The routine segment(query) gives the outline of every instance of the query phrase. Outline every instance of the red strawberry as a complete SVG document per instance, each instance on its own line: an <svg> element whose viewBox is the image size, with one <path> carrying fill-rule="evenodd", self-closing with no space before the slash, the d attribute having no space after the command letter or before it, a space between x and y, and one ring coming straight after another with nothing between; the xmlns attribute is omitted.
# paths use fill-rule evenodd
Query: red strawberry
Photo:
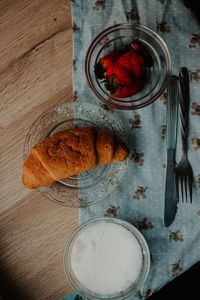
<svg viewBox="0 0 200 300"><path fill-rule="evenodd" d="M151 68L153 65L153 59L151 55L144 45L142 44L138 41L134 41L131 45L132 49L138 53L144 60L144 62L145 66Z"/></svg>
<svg viewBox="0 0 200 300"><path fill-rule="evenodd" d="M133 72L132 72L125 67L123 66L121 66L116 63L113 68L113 77L117 84L124 86L133 84L134 80L134 77Z"/></svg>
<svg viewBox="0 0 200 300"><path fill-rule="evenodd" d="M111 76L113 71L113 67L118 58L120 57L121 53L120 51L114 51L104 56L100 59L98 63L95 64L95 72L96 76L98 79L102 79L106 77L110 77Z"/></svg>
<svg viewBox="0 0 200 300"><path fill-rule="evenodd" d="M114 94L112 96L116 97L117 98L125 98L130 97L134 95L140 91L142 87L140 84L136 83L130 86L124 86L120 88L118 88Z"/></svg>
<svg viewBox="0 0 200 300"><path fill-rule="evenodd" d="M143 80L139 78L135 78L134 82L131 85L127 86L121 86L115 83L117 82L111 78L109 79L107 79L105 86L106 88L109 92L111 96L118 98L126 98L134 95L139 92L142 88L144 84L144 80Z"/></svg>
<svg viewBox="0 0 200 300"><path fill-rule="evenodd" d="M144 61L142 57L137 53L136 52L131 50L120 56L120 57L116 62L114 68L115 70L119 68L125 68L133 73L134 77L139 77L143 74L144 68ZM119 76L119 71L118 74Z"/></svg>

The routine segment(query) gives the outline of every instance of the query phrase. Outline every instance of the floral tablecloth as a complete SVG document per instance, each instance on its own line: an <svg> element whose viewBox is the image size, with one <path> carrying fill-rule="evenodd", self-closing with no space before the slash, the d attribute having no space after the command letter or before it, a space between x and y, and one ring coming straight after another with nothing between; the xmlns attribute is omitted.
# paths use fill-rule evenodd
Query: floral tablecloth
<svg viewBox="0 0 200 300"><path fill-rule="evenodd" d="M89 102L102 106L109 111L112 116L118 120L126 133L130 147L131 156L126 177L116 191L102 203L86 208L80 208L80 224L90 219L106 215L120 218L128 221L137 227L145 237L149 246L151 254L151 269L147 280L139 292L130 298L135 300L147 298L175 277L184 272L195 263L200 260L200 121L200 29L199 24L190 10L186 8L181 0L174 1L164 0L139 0L135 1L123 0L102 0L96 1L88 0L72 0L72 6L74 53L73 64L73 78L74 100ZM193 203L177 204L177 213L174 221L168 229L163 224L164 208L164 198L166 167L166 92L150 106L136 111L121 111L109 108L100 103L87 84L84 69L85 56L89 46L97 34L107 27L121 22L133 22L145 25L159 34L166 41L172 57L173 74L178 75L179 69L184 66L190 70L191 77L190 92L191 97L190 114L189 147L188 155L193 169L194 179ZM176 161L179 161L181 154L181 137L179 128L178 133ZM62 299L74 299L74 293Z"/></svg>

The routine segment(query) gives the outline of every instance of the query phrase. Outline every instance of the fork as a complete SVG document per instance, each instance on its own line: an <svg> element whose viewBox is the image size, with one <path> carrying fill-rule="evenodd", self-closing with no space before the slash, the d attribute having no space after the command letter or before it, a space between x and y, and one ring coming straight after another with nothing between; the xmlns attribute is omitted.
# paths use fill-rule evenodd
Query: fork
<svg viewBox="0 0 200 300"><path fill-rule="evenodd" d="M181 125L182 147L182 156L180 161L176 167L175 170L175 180L177 196L177 200L179 203L179 180L180 182L182 198L182 202L184 202L183 189L183 184L185 188L185 198L187 203L187 190L189 186L190 203L191 202L192 204L192 197L193 177L193 173L192 168L188 160L187 153L187 143L188 131L189 109L189 103L190 99L189 90L189 73L188 71L185 67L181 68L181 69L179 73L180 95L179 99L180 103L180 117Z"/></svg>

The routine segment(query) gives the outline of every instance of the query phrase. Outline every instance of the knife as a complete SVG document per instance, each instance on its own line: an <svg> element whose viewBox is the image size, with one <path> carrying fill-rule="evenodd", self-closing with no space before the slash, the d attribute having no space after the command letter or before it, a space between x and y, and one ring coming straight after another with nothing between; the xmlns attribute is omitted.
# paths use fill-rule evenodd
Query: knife
<svg viewBox="0 0 200 300"><path fill-rule="evenodd" d="M175 177L175 159L177 128L178 109L179 89L179 80L177 76L172 76L169 84L167 90L167 113L166 117L167 121L167 135L166 139L167 149L167 167L166 171L165 190L165 197L164 218L164 223L166 227L170 226L174 219L176 212L176 200Z"/></svg>

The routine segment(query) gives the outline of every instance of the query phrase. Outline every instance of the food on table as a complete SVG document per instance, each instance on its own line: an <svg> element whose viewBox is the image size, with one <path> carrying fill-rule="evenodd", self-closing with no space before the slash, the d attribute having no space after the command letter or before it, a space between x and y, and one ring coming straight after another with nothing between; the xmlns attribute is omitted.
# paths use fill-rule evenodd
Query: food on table
<svg viewBox="0 0 200 300"><path fill-rule="evenodd" d="M139 77L143 74L144 70L144 61L142 57L138 54L132 50L123 54L116 62L113 68L113 73L119 80L121 75L121 70L125 69L126 70L130 71L130 72L129 76L135 78L135 77Z"/></svg>
<svg viewBox="0 0 200 300"><path fill-rule="evenodd" d="M139 92L142 88L146 82L145 77L145 72L146 68L151 68L153 65L153 59L148 51L145 46L138 41L134 41L130 46L128 50L114 51L102 57L99 61L95 66L95 74L98 79L104 79L105 87L109 93L111 95L117 98L124 98L132 96Z"/></svg>
<svg viewBox="0 0 200 300"><path fill-rule="evenodd" d="M135 94L140 91L144 84L144 80L143 80L139 78L135 78L133 83L130 85L124 86L116 84L117 83L111 80L108 80L105 84L106 89L112 94L112 96L116 97L117 98L124 98L129 97Z"/></svg>
<svg viewBox="0 0 200 300"><path fill-rule="evenodd" d="M23 171L22 180L25 186L31 189L41 186L45 186L59 180L61 180L107 163L112 162L120 162L126 159L128 155L128 150L124 143L123 143L111 132L97 129L96 127L88 126L89 127L76 128L62 131L48 137L42 142L35 147L32 148L28 157L23 166Z"/></svg>
<svg viewBox="0 0 200 300"><path fill-rule="evenodd" d="M72 271L80 284L91 291L96 293L105 294L112 294L120 292L131 286L137 279L142 267L142 260L143 260L141 248L139 243L133 234L127 229L119 224L107 222L100 222L91 224L79 232L72 244L71 255L71 265Z"/></svg>
<svg viewBox="0 0 200 300"><path fill-rule="evenodd" d="M114 51L107 55L106 55L100 59L98 63L95 66L95 73L98 74L98 78L101 79L106 78L104 77L109 77L112 75L113 71L113 67L118 58L120 57L121 53L120 51Z"/></svg>

